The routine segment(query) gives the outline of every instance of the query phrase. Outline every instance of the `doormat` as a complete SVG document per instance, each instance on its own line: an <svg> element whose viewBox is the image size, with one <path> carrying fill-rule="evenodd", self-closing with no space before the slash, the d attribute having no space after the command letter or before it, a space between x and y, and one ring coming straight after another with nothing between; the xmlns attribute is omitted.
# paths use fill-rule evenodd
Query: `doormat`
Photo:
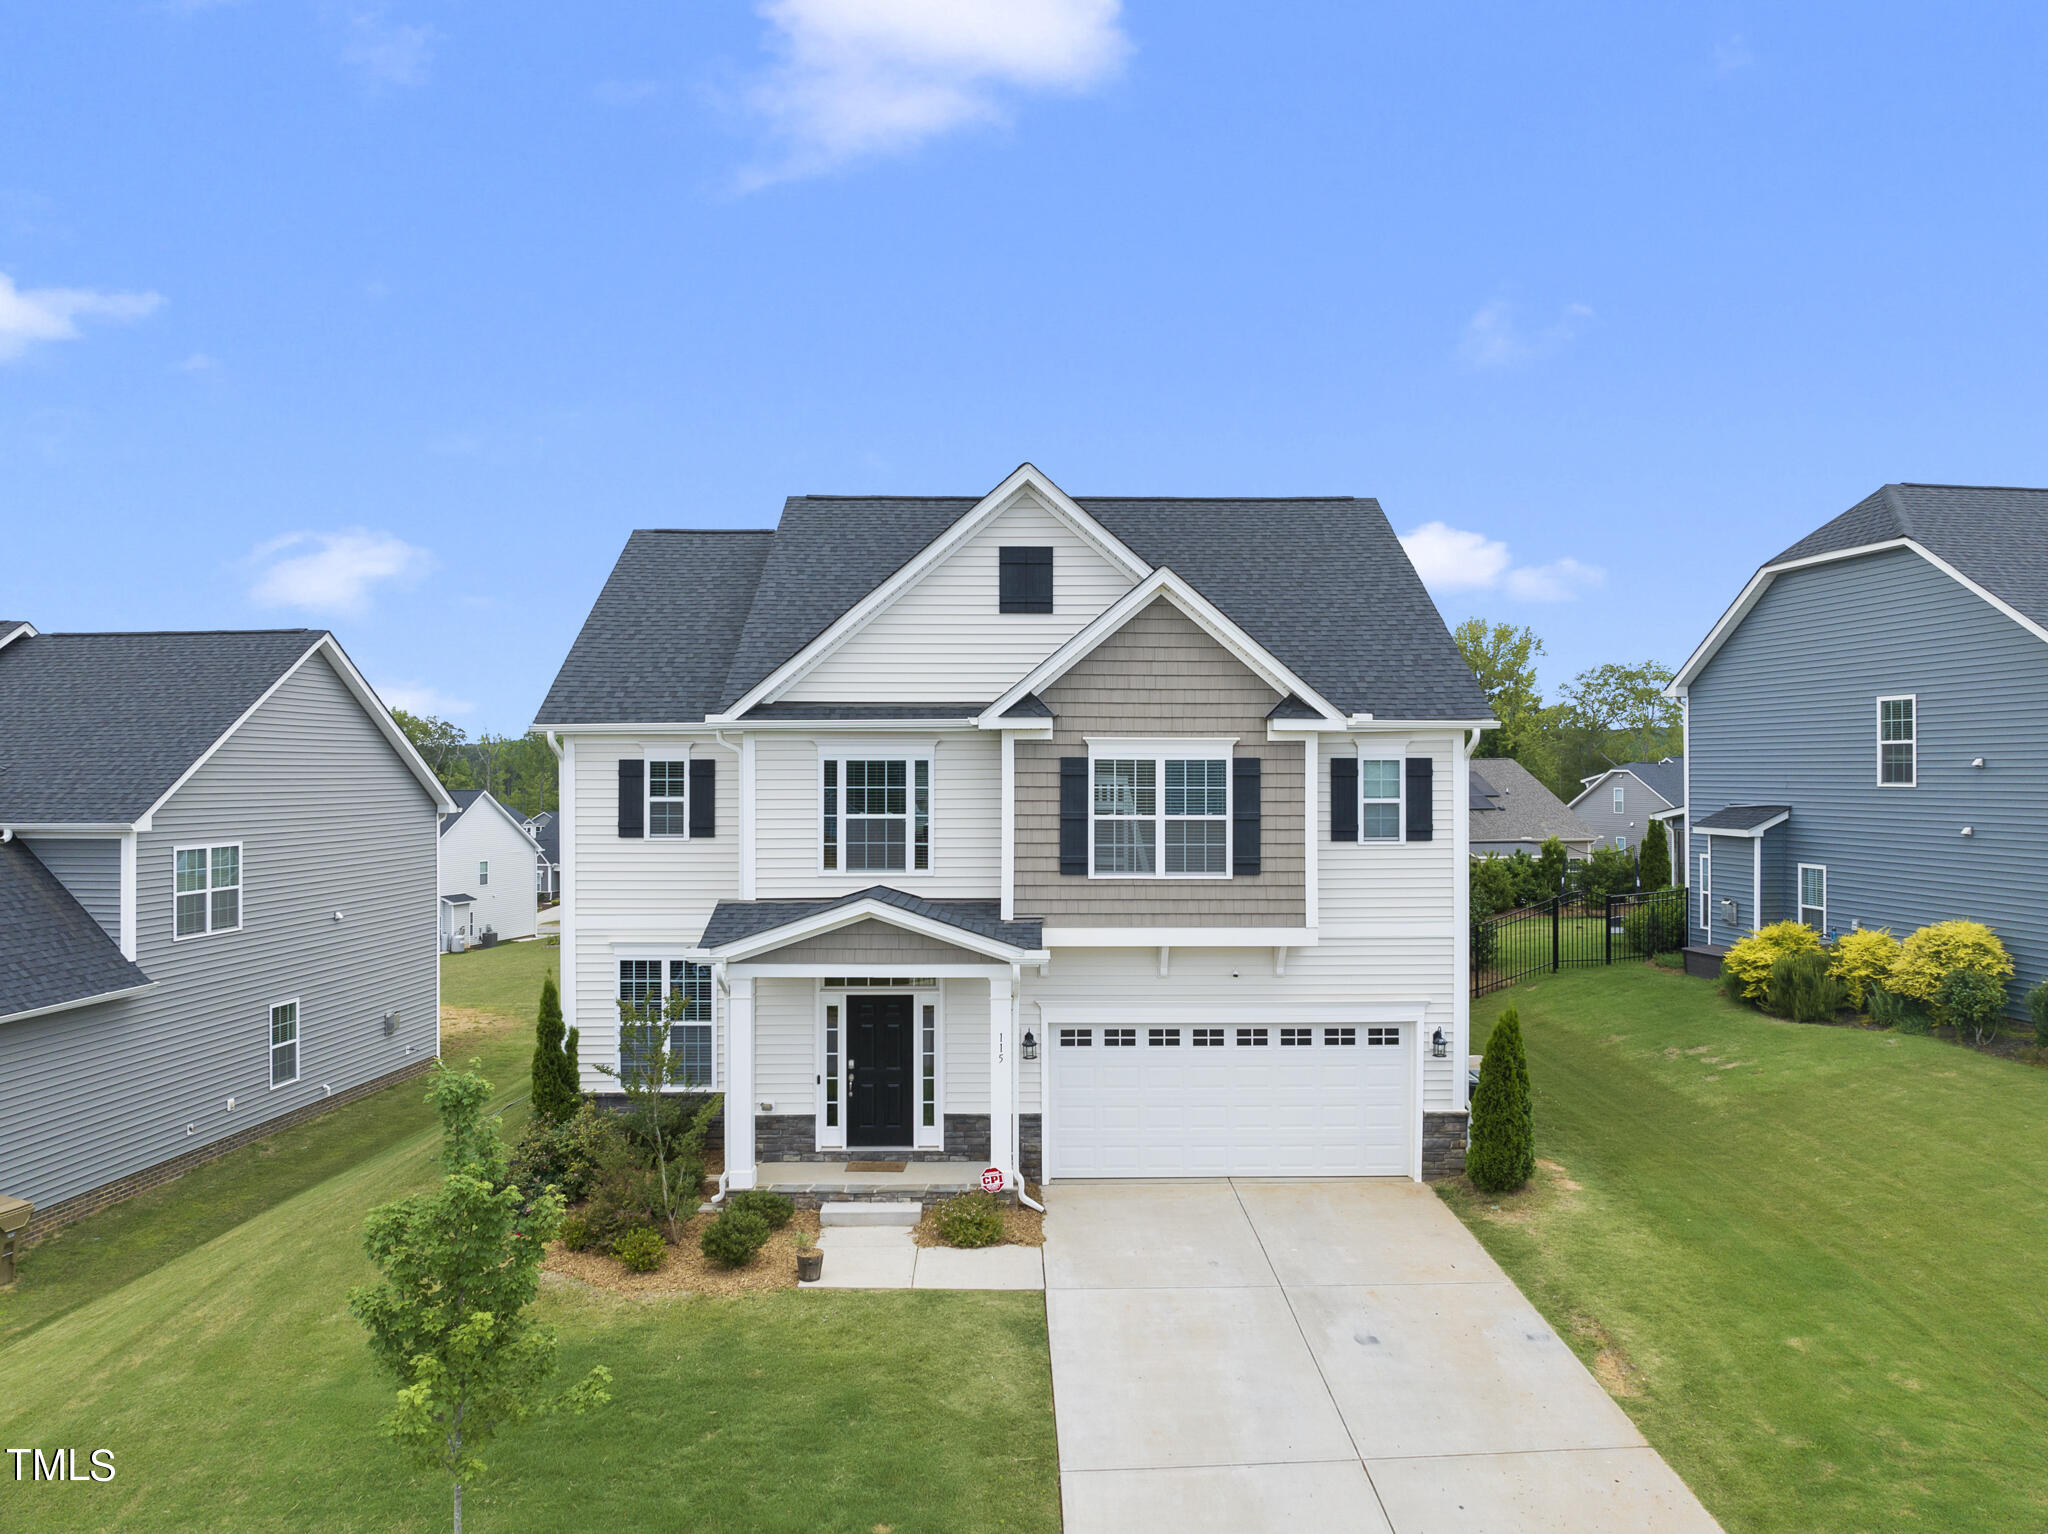
<svg viewBox="0 0 2048 1534"><path fill-rule="evenodd" d="M850 1172L904 1172L908 1166L905 1161L850 1161L845 1168Z"/></svg>

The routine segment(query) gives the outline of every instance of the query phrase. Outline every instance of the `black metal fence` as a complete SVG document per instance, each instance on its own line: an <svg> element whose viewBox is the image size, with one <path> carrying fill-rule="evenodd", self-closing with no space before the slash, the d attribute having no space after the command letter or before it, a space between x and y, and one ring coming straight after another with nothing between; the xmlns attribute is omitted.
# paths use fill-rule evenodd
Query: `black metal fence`
<svg viewBox="0 0 2048 1534"><path fill-rule="evenodd" d="M1470 962L1471 995L1476 998L1498 991L1531 974L1611 964L1618 960L1641 959L1682 948L1686 940L1687 890L1681 886L1663 890L1614 894L1590 899L1569 895L1479 919L1473 922Z"/></svg>

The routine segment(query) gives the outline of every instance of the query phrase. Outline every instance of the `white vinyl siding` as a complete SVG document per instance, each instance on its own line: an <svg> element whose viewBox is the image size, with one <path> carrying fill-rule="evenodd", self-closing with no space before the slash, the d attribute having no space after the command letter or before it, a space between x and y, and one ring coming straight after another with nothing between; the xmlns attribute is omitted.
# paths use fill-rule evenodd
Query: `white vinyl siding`
<svg viewBox="0 0 2048 1534"><path fill-rule="evenodd" d="M535 851L514 823L480 798L447 828L439 840L440 894L473 896L462 923L474 931L491 930L501 939L510 940L534 936L537 932L535 895L522 878L505 876L504 870L526 867Z"/></svg>
<svg viewBox="0 0 2048 1534"><path fill-rule="evenodd" d="M786 701L873 702L879 678L886 678L886 696L892 701L982 703L992 700L1130 589L1132 581L1025 490L985 526L781 696ZM1049 546L1054 549L1055 599L1051 614L999 614L999 549L1005 545Z"/></svg>

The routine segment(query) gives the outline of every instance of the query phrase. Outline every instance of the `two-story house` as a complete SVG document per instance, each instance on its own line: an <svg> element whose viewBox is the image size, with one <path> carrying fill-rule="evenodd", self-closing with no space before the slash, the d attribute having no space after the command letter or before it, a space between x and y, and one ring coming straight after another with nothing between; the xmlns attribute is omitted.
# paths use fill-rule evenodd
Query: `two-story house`
<svg viewBox="0 0 2048 1534"><path fill-rule="evenodd" d="M1651 821L1663 823L1675 882L1683 883L1685 824L1685 767L1683 757L1666 757L1656 761L1631 761L1582 779L1583 789L1571 802L1570 809L1594 834L1594 845L1638 853Z"/></svg>
<svg viewBox="0 0 2048 1534"><path fill-rule="evenodd" d="M536 720L560 757L563 992L586 1062L618 1063L618 1001L683 997L672 1041L691 1085L724 1092L727 1184L752 1187L774 1163L872 1157L967 1160L1036 1179L1229 1174L1433 1174L1462 1164L1466 1099L1466 761L1489 709L1377 503L1363 499L1073 499L1027 464L983 497L792 497L773 531L633 533Z"/></svg>
<svg viewBox="0 0 2048 1534"><path fill-rule="evenodd" d="M484 789L464 789L451 791L455 810L441 819L438 858L442 941L445 948L457 934L472 943L486 930L507 941L534 936L537 930L536 870L543 854L523 818Z"/></svg>
<svg viewBox="0 0 2048 1534"><path fill-rule="evenodd" d="M438 965L434 929L437 814L453 805L331 634L309 631L41 635L28 623L0 624L0 1192L34 1201L36 1232L172 1176L207 1157L425 1067L438 1053Z"/></svg>
<svg viewBox="0 0 2048 1534"><path fill-rule="evenodd" d="M1891 483L1787 549L1760 568L1677 675L1670 690L1685 703L1693 960L1713 968L1720 950L1761 923L1799 919L1826 933L1881 925L1900 935L1935 920L1969 918L1988 923L2006 943L2018 970L2014 996L2048 976L2048 910L2039 898L2037 857L2048 836L2041 767L2048 755L2048 491Z"/></svg>

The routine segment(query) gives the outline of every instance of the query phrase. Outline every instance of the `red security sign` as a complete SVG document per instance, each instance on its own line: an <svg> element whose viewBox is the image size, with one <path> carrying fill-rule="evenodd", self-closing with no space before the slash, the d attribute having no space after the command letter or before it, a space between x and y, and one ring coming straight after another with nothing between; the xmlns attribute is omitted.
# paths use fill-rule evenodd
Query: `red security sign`
<svg viewBox="0 0 2048 1534"><path fill-rule="evenodd" d="M1003 1172L999 1168L991 1167L984 1171L981 1178L982 1185L985 1191L996 1193L1002 1191L1005 1181Z"/></svg>

